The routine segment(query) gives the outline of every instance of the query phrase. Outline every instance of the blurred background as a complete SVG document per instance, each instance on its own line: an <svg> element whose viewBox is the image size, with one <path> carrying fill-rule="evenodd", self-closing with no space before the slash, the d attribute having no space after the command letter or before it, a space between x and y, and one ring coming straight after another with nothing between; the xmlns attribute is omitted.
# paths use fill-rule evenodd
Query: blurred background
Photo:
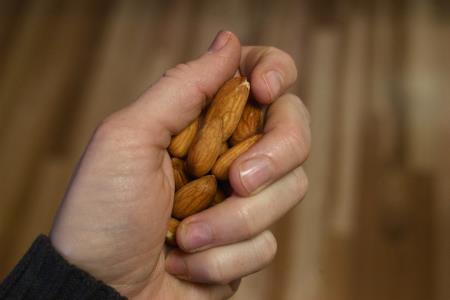
<svg viewBox="0 0 450 300"><path fill-rule="evenodd" d="M122 1L0 0L0 280L9 272L39 233L48 231L54 214L76 163L93 130L102 118L132 101L169 67L197 56L204 52L217 31L224 28L234 31L245 44L273 45L291 53L300 69L300 79L292 91L302 97L312 113L313 151L307 165L311 188L305 200L273 228L279 243L279 253L268 269L244 279L240 290L233 299L283 299L328 300L371 299L450 300L450 2L446 0L360 1L353 0L219 1Z"/></svg>

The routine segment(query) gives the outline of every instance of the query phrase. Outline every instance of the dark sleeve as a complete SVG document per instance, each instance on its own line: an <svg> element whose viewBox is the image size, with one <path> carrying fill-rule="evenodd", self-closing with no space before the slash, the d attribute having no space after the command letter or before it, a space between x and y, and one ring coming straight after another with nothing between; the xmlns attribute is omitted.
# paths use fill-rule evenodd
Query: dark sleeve
<svg viewBox="0 0 450 300"><path fill-rule="evenodd" d="M87 299L126 299L112 288L99 281L84 271L68 263L53 247L48 237L41 235L35 241L29 250L14 269L0 285L0 299L59 299L78 299L82 300Z"/></svg>

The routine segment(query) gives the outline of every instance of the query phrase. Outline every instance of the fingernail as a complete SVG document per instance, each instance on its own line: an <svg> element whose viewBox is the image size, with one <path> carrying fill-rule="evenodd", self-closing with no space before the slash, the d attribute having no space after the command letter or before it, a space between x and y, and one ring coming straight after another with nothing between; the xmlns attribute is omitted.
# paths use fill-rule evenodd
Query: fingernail
<svg viewBox="0 0 450 300"><path fill-rule="evenodd" d="M182 277L186 277L187 275L187 267L185 262L184 259L177 254L173 253L172 253L167 256L166 261L166 270L170 273L174 275Z"/></svg>
<svg viewBox="0 0 450 300"><path fill-rule="evenodd" d="M278 71L272 70L267 72L264 76L267 85L270 90L271 96L270 94L271 98L273 98L280 94L282 84L282 80L283 80L281 75Z"/></svg>
<svg viewBox="0 0 450 300"><path fill-rule="evenodd" d="M268 182L272 175L272 171L270 162L268 158L263 156L261 157L256 157L246 161L240 164L239 168L241 181L244 187L249 194L253 192L265 183Z"/></svg>
<svg viewBox="0 0 450 300"><path fill-rule="evenodd" d="M219 51L221 49L226 45L229 40L231 36L231 32L221 30L216 36L214 40L208 49L208 51L213 52Z"/></svg>
<svg viewBox="0 0 450 300"><path fill-rule="evenodd" d="M181 230L182 242L183 247L187 250L195 250L205 246L212 242L212 233L210 228L206 223L195 222L182 226Z"/></svg>

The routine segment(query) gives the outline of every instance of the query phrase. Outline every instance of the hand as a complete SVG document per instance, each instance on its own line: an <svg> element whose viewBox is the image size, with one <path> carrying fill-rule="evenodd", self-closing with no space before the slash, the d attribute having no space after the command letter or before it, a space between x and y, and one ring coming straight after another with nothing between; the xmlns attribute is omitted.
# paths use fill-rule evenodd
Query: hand
<svg viewBox="0 0 450 300"><path fill-rule="evenodd" d="M307 179L300 166L308 155L310 142L308 114L303 104L296 96L283 93L296 79L297 71L291 58L280 50L266 47L241 47L237 37L229 32L220 32L207 52L196 60L169 70L135 102L105 119L97 129L80 162L58 213L51 232L51 239L54 246L67 260L118 290L122 295L138 299L223 299L231 296L237 288L241 277L259 270L271 261L276 251L276 241L267 228L301 200L306 190ZM166 256L164 243L167 223L171 213L174 189L171 161L167 151L171 136L180 131L199 115L207 102L222 84L238 70L250 79L253 94L260 103L271 104L268 110L264 137L234 163L230 171L230 181L235 191L234 195L220 204L186 219L180 224L176 239L184 252L172 251Z"/></svg>

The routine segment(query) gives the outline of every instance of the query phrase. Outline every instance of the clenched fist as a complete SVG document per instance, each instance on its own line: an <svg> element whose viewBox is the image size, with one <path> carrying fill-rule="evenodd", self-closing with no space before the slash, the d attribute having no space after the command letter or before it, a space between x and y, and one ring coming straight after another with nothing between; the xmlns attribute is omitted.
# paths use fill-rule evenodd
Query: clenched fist
<svg viewBox="0 0 450 300"><path fill-rule="evenodd" d="M274 257L277 247L275 237L266 229L297 204L306 192L307 180L301 166L308 154L310 145L309 116L303 104L295 95L284 93L296 79L297 73L295 65L289 55L277 49L269 47L242 47L237 37L230 32L222 31L217 36L208 50L199 59L171 68L135 102L105 119L96 130L80 161L54 223L51 234L51 240L55 248L70 262L87 271L131 299L228 299L236 290L241 278L266 266ZM253 96L260 104L268 105L263 137L249 150L234 161L229 172L229 180L234 192L226 201L183 220L178 227L177 240L180 249L168 252L164 243L167 225L172 210L174 194L174 177L171 161L167 149L173 136L193 122L221 85L238 71L250 80Z"/></svg>

